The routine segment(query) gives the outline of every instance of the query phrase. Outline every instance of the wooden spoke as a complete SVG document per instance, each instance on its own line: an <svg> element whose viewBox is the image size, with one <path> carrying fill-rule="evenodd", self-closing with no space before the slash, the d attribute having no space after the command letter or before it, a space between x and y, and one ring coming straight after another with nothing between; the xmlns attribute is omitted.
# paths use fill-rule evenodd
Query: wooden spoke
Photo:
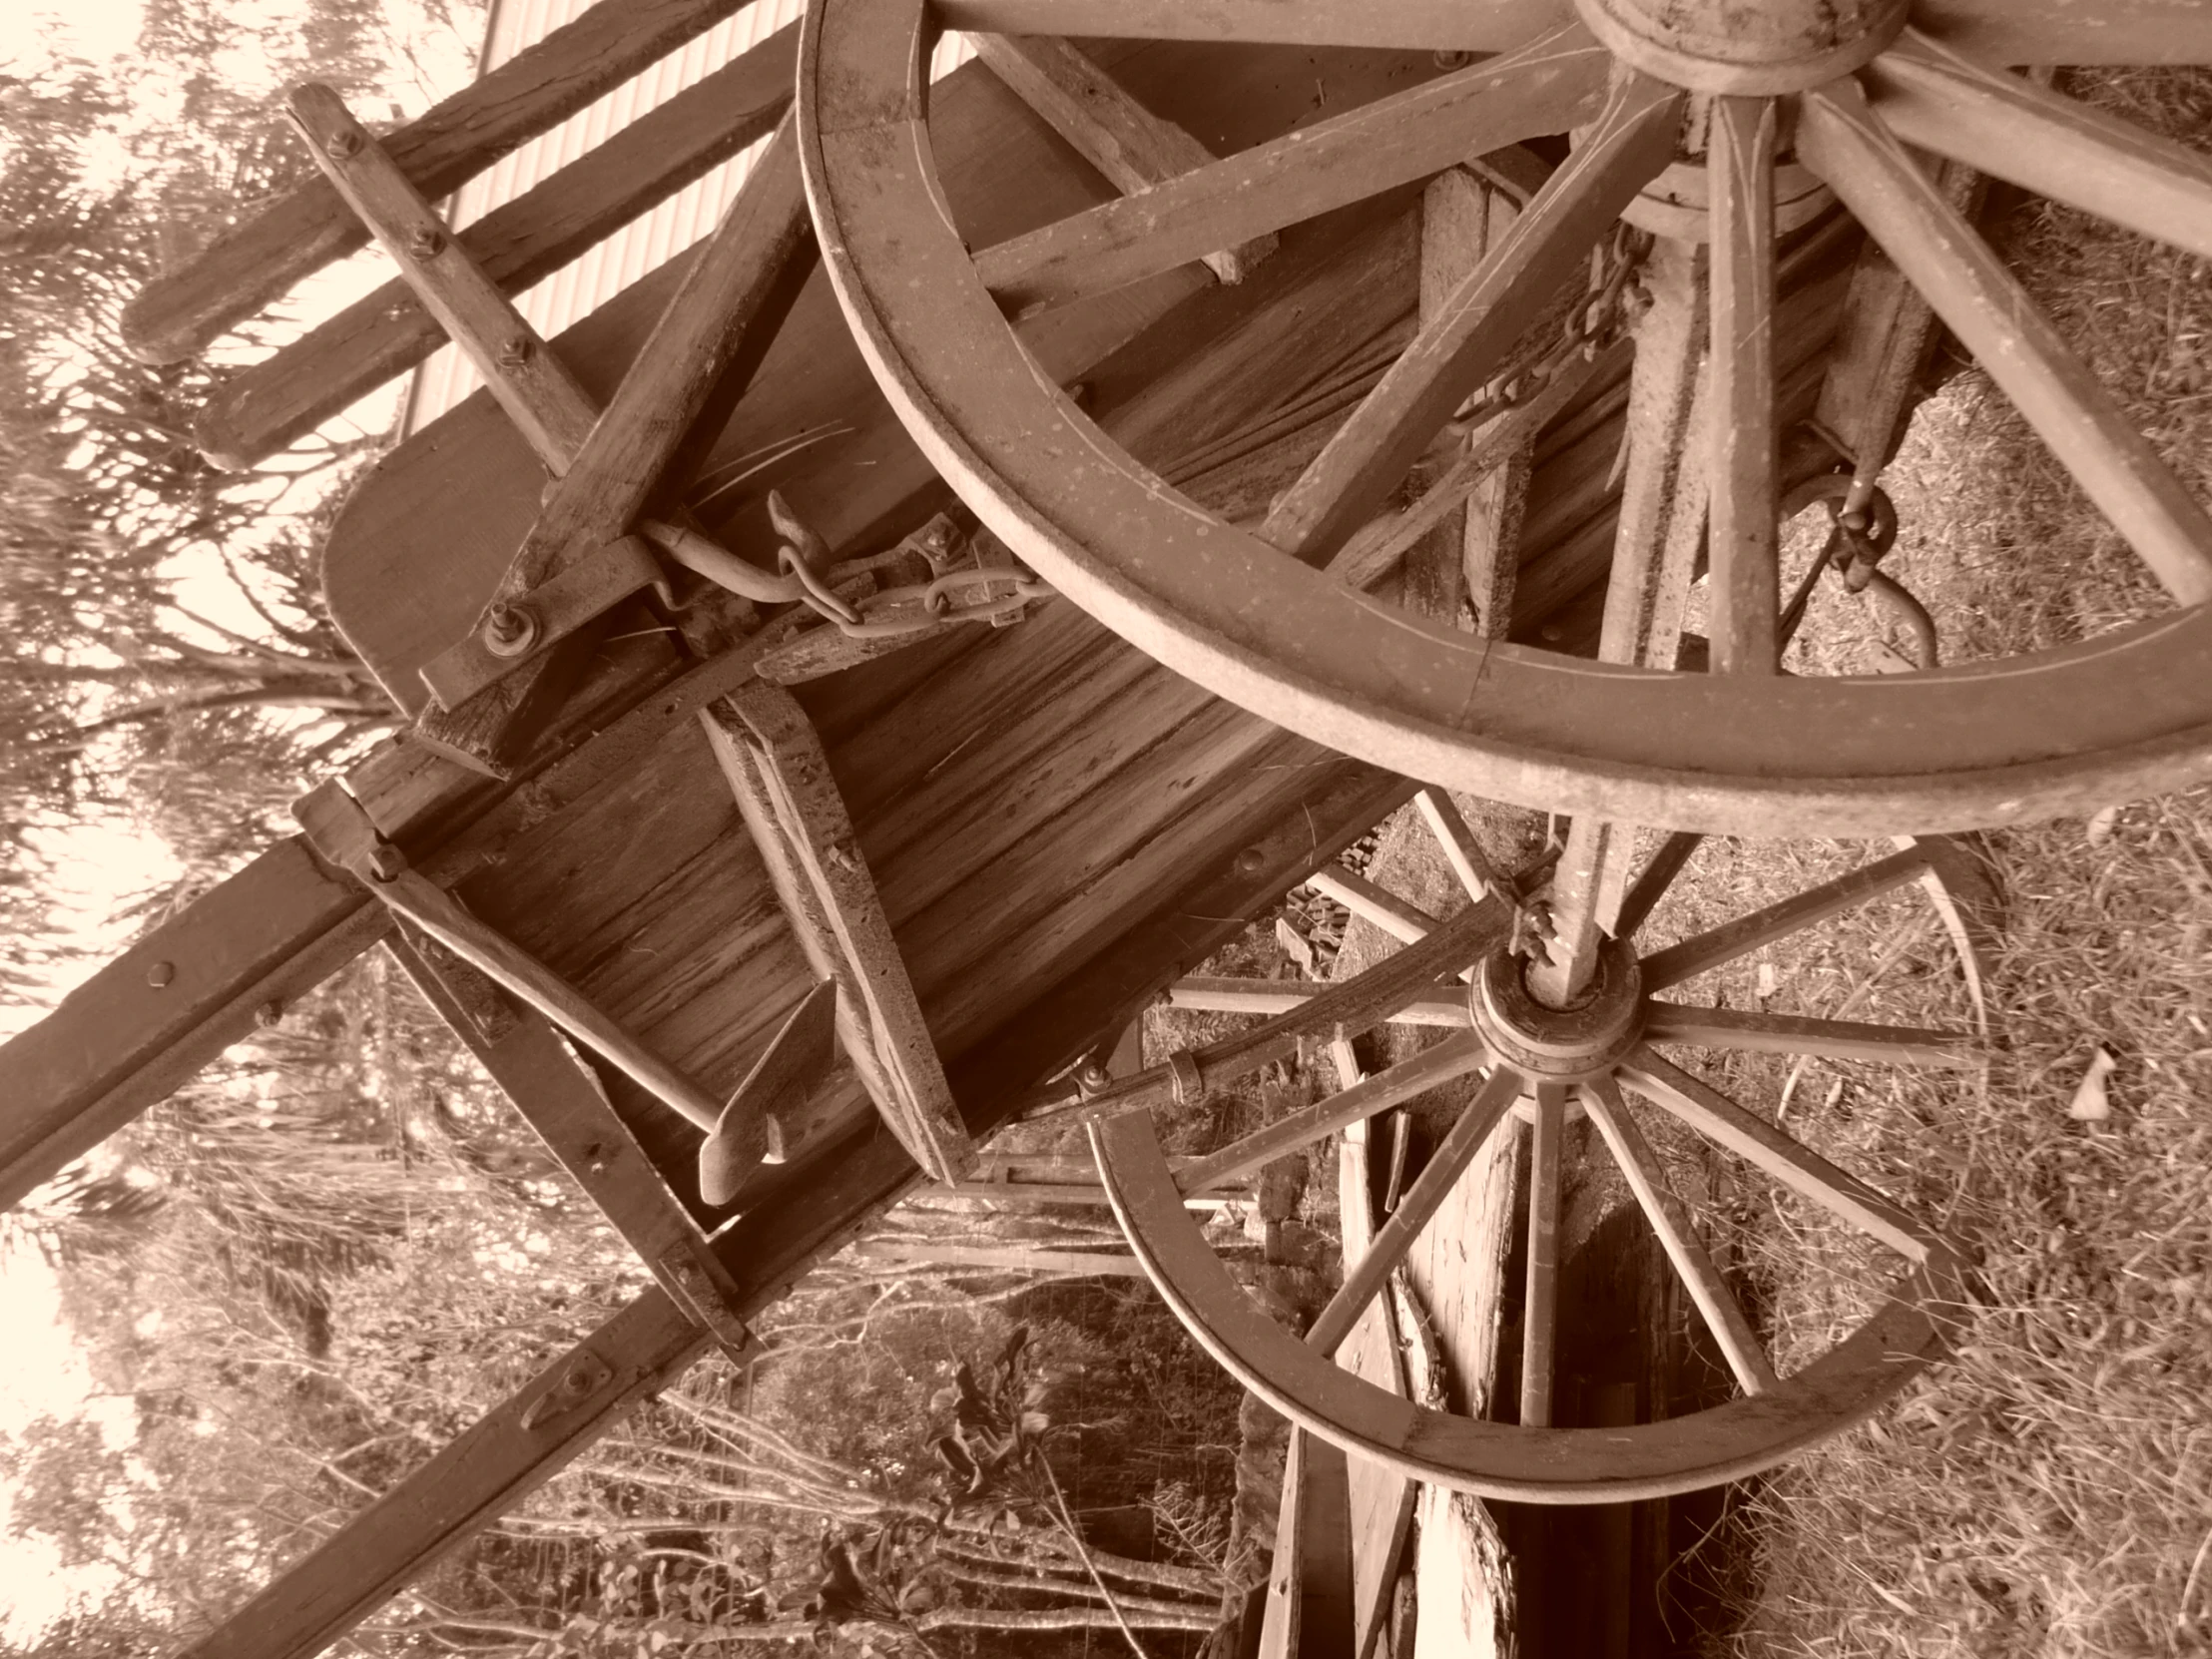
<svg viewBox="0 0 2212 1659"><path fill-rule="evenodd" d="M1714 102L1708 159L1711 194L1711 418L1714 444L1710 498L1710 636L1712 672L1772 675L1779 671L1778 451L1774 354L1775 273L1774 174L1778 112L1774 100L1721 97Z"/></svg>
<svg viewBox="0 0 2212 1659"><path fill-rule="evenodd" d="M1666 1061L1647 1046L1640 1045L1620 1067L1619 1077L1632 1089L1801 1194L1920 1265L1939 1247L1933 1233L1899 1206L1701 1080Z"/></svg>
<svg viewBox="0 0 2212 1659"><path fill-rule="evenodd" d="M2044 64L2093 65L2198 64L2212 62L2212 11L2196 0L2104 0L2087 7L2078 0L1919 0L1912 9L1916 27L1948 45L1990 63L2010 65Z"/></svg>
<svg viewBox="0 0 2212 1659"><path fill-rule="evenodd" d="M1694 1007L1652 999L1646 1006L1645 1040L1655 1042L1681 1042L1755 1052L1805 1054L1922 1067L1972 1068L1985 1057L1977 1041L1967 1035L1941 1030L1710 1007Z"/></svg>
<svg viewBox="0 0 2212 1659"><path fill-rule="evenodd" d="M1554 1389L1561 1157L1564 1123L1564 1088L1555 1083L1537 1085L1529 1170L1527 1252L1523 1324L1519 1418L1523 1428L1550 1427Z"/></svg>
<svg viewBox="0 0 2212 1659"><path fill-rule="evenodd" d="M1006 33L1500 52L1510 51L1558 25L1568 9L1557 0L1382 0L1375 4L1345 5L1339 0L1210 0L1201 6L1186 0L938 0L933 10L947 29Z"/></svg>
<svg viewBox="0 0 2212 1659"><path fill-rule="evenodd" d="M1746 1394L1771 1392L1780 1381L1742 1308L1699 1240L1686 1205L1673 1191L1613 1079L1601 1078L1583 1087L1584 1108L1597 1127L1628 1184Z"/></svg>
<svg viewBox="0 0 2212 1659"><path fill-rule="evenodd" d="M1322 563L1370 516L1442 424L1560 289L1579 279L1582 258L1640 190L1673 159L1684 96L1676 90L1628 70L1612 87L1604 110L1573 156L1536 194L1499 247L1448 298L1386 375L1269 514L1260 537L1310 563Z"/></svg>
<svg viewBox="0 0 2212 1659"><path fill-rule="evenodd" d="M1615 922L1616 936L1629 939L1639 930L1705 837L1697 831L1676 831L1666 838L1640 873L1624 898Z"/></svg>
<svg viewBox="0 0 2212 1659"><path fill-rule="evenodd" d="M1016 314L1110 289L1261 237L1509 144L1598 114L1609 58L1581 30L1572 27L1549 32L1527 48L1361 107L993 247L975 257L975 270L1002 306Z"/></svg>
<svg viewBox="0 0 2212 1659"><path fill-rule="evenodd" d="M1440 849L1470 898L1477 901L1492 895L1511 903L1518 895L1488 858L1447 794L1431 788L1416 795L1415 804Z"/></svg>
<svg viewBox="0 0 2212 1659"><path fill-rule="evenodd" d="M1523 1091L1523 1079L1509 1067L1495 1066L1368 1248L1308 1332L1306 1342L1320 1353L1331 1354L1349 1337L1365 1309L1370 1305Z"/></svg>
<svg viewBox="0 0 2212 1659"><path fill-rule="evenodd" d="M1209 1155L1195 1160L1177 1173L1178 1185L1193 1193L1255 1171L1282 1156L1353 1123L1408 1101L1430 1089L1481 1067L1489 1057L1481 1039L1470 1031L1455 1034L1415 1056L1371 1077L1357 1085L1293 1113Z"/></svg>
<svg viewBox="0 0 2212 1659"><path fill-rule="evenodd" d="M1400 941L1410 943L1425 937L1437 925L1437 918L1363 877L1339 866L1317 870L1306 883L1331 897Z"/></svg>
<svg viewBox="0 0 2212 1659"><path fill-rule="evenodd" d="M2007 395L2079 484L2176 600L2187 606L2212 600L2212 523L2015 280L1875 114L1856 81L1847 78L1803 97L1797 154L1828 182Z"/></svg>
<svg viewBox="0 0 2212 1659"><path fill-rule="evenodd" d="M1323 987L1309 982L1194 976L1172 982L1166 990L1170 1006L1205 1011L1274 1015L1290 1013L1307 1006ZM1437 1028L1466 1029L1471 1018L1463 995L1416 997L1388 1015L1386 1023Z"/></svg>
<svg viewBox="0 0 2212 1659"><path fill-rule="evenodd" d="M1511 915L1501 905L1486 902L1455 913L1420 941L1395 952L1349 980L1319 988L1311 999L1257 1027L1190 1052L1180 1059L1195 1070L1200 1088L1214 1088L1296 1052L1302 1038L1363 1031L1386 1021L1395 1010L1432 989L1438 980L1481 958L1506 937ZM1177 1066L1164 1062L1116 1082L1083 1103L1088 1115L1103 1116L1150 1109L1178 1097Z"/></svg>
<svg viewBox="0 0 2212 1659"><path fill-rule="evenodd" d="M2212 257L2212 158L2017 77L1983 68L1911 29L1864 73L1864 85L1877 116L1899 139L2202 257Z"/></svg>
<svg viewBox="0 0 2212 1659"><path fill-rule="evenodd" d="M1667 988L1914 879L1928 867L1929 856L1916 845L1647 956L1639 963L1646 993Z"/></svg>

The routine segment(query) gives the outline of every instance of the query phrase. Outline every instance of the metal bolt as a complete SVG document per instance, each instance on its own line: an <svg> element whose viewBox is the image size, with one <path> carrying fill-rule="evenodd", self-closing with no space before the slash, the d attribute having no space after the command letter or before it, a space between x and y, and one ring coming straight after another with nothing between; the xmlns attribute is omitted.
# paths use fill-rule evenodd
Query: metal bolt
<svg viewBox="0 0 2212 1659"><path fill-rule="evenodd" d="M173 982L176 976L175 963L165 960L152 963L147 972L146 978L149 986L156 989L165 988Z"/></svg>
<svg viewBox="0 0 2212 1659"><path fill-rule="evenodd" d="M487 611L481 635L487 650L498 657L517 657L526 653L536 641L539 631L537 619L527 606L501 600Z"/></svg>
<svg viewBox="0 0 2212 1659"><path fill-rule="evenodd" d="M362 147L363 137L357 129L347 127L332 133L325 143L325 152L331 159L346 160L357 154Z"/></svg>
<svg viewBox="0 0 2212 1659"><path fill-rule="evenodd" d="M604 1174L607 1167L607 1149L603 1143L595 1141L582 1148L582 1155L590 1173L596 1176Z"/></svg>
<svg viewBox="0 0 2212 1659"><path fill-rule="evenodd" d="M581 1396L589 1392L592 1386L592 1380L587 1371L580 1367L570 1370L564 1377L562 1383L563 1390L573 1396Z"/></svg>
<svg viewBox="0 0 2212 1659"><path fill-rule="evenodd" d="M271 999L258 1006L255 1016L257 1025L263 1029L274 1029L280 1024L284 1011L282 1001L276 999Z"/></svg>
<svg viewBox="0 0 2212 1659"><path fill-rule="evenodd" d="M1234 861L1239 872L1249 874L1257 874L1263 869L1267 861L1266 851L1261 846L1255 845L1241 850Z"/></svg>
<svg viewBox="0 0 2212 1659"><path fill-rule="evenodd" d="M370 850L367 856L367 863L371 874L376 880L388 882L395 879L406 870L407 864L404 854L395 846L388 842L379 841Z"/></svg>
<svg viewBox="0 0 2212 1659"><path fill-rule="evenodd" d="M1432 53L1432 60L1437 67L1449 70L1463 67L1471 61L1473 56L1472 52L1461 50L1437 50Z"/></svg>
<svg viewBox="0 0 2212 1659"><path fill-rule="evenodd" d="M425 226L418 229L409 237L406 247L410 256L419 261L427 261L438 255L445 248L445 236L436 226Z"/></svg>
<svg viewBox="0 0 2212 1659"><path fill-rule="evenodd" d="M517 335L506 340L498 347L495 359L500 366L511 368L519 368L528 362L532 352L532 342L527 336Z"/></svg>

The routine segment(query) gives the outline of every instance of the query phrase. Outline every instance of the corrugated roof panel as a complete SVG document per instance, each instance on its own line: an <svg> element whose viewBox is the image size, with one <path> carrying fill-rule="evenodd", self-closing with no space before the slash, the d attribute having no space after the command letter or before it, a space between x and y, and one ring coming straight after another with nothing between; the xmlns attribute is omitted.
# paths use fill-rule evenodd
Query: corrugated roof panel
<svg viewBox="0 0 2212 1659"><path fill-rule="evenodd" d="M463 187L445 209L452 225L462 228L515 198L618 131L803 15L806 0L758 0L553 129L515 151ZM556 333L594 310L617 292L711 233L761 148L758 144L720 165L517 298L518 308L543 335ZM494 0L479 74L506 61L587 9L592 0ZM409 391L404 427L414 430L466 397L481 381L457 349L446 345L419 366ZM973 55L963 38L948 34L932 59L932 79Z"/></svg>

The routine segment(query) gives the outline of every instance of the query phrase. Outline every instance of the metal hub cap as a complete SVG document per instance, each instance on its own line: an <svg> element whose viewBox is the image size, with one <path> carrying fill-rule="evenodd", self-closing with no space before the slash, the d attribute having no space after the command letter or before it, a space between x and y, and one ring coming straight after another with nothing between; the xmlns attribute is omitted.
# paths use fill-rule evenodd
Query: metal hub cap
<svg viewBox="0 0 2212 1659"><path fill-rule="evenodd" d="M1575 9L1588 29L1622 60L1661 79L1693 91L1740 95L1779 95L1807 91L1863 67L1894 42L1908 22L1908 0L1575 0Z"/></svg>
<svg viewBox="0 0 2212 1659"><path fill-rule="evenodd" d="M1583 995L1567 1008L1551 1008L1536 999L1525 982L1525 959L1501 949L1486 957L1468 993L1474 1027L1501 1058L1523 1071L1569 1082L1606 1074L1641 1039L1642 979L1634 950L1620 941L1606 941L1599 950L1597 967Z"/></svg>

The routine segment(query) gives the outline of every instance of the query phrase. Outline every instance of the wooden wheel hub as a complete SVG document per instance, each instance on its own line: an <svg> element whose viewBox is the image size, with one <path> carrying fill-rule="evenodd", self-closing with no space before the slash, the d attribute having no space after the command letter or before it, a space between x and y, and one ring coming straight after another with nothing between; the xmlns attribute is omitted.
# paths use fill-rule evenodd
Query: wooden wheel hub
<svg viewBox="0 0 2212 1659"><path fill-rule="evenodd" d="M1597 968L1584 992L1569 1006L1555 1009L1538 1000L1526 984L1526 959L1501 948L1485 959L1468 993L1474 1027L1501 1059L1526 1073L1575 1082L1607 1073L1642 1035L1642 984L1635 952L1620 941L1607 941L1599 951Z"/></svg>
<svg viewBox="0 0 2212 1659"><path fill-rule="evenodd" d="M1622 60L1654 76L1693 91L1737 95L1781 95L1806 91L1863 67L1896 40L1908 20L1908 0L1575 0L1575 9L1586 26Z"/></svg>

